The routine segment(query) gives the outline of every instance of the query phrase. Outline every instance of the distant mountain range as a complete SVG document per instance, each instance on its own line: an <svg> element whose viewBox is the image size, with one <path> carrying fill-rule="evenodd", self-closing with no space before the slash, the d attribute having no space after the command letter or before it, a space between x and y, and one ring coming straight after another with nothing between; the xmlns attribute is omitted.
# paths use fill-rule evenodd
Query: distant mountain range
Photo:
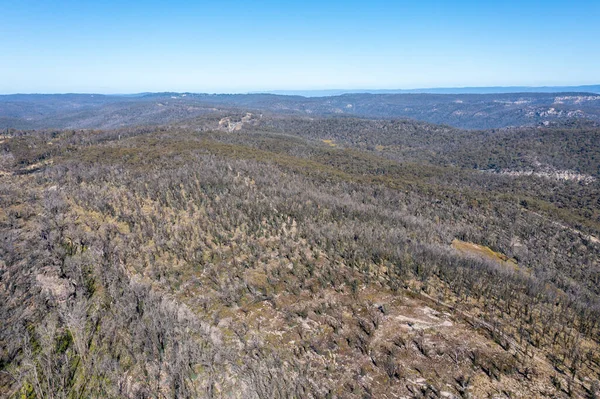
<svg viewBox="0 0 600 399"><path fill-rule="evenodd" d="M384 94L403 94L418 93L441 94L497 94L520 93L551 93L574 92L600 93L600 85L582 85L578 86L501 86L479 87L428 88L410 89L339 89L317 90L283 90L265 91L265 93L284 95L297 95L307 97L335 96L344 94L355 93Z"/></svg>

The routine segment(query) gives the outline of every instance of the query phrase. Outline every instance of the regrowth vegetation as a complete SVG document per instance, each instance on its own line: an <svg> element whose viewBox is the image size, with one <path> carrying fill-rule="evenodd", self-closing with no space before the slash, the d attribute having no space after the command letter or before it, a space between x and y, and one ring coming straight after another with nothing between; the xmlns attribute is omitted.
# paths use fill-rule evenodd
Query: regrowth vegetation
<svg viewBox="0 0 600 399"><path fill-rule="evenodd" d="M600 213L598 173L598 128L591 124L477 133L411 122L348 119L309 119L276 116L250 117L233 132L219 130L219 118L208 116L173 126L102 131L6 131L1 138L0 185L0 396L20 398L332 397L345 398L384 397L597 397L600 374ZM590 179L561 179L541 172L574 171Z"/></svg>

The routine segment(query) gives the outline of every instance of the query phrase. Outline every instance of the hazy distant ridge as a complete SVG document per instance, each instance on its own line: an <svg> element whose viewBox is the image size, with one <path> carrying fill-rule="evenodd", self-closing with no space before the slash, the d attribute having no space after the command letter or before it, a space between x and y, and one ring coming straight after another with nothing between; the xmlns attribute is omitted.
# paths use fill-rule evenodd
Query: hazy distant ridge
<svg viewBox="0 0 600 399"><path fill-rule="evenodd" d="M156 125L179 122L208 113L223 112L269 112L279 114L312 116L347 116L373 118L405 118L472 129L499 128L511 126L526 126L578 119L600 122L600 86L597 94L590 91L591 86L586 86L587 92L509 93L459 93L455 94L406 92L350 93L317 97L315 91L313 96L281 95L265 93L245 94L144 93L133 95L62 94L20 94L0 96L0 128L36 129L41 128L76 128L109 129L142 124L147 125Z"/></svg>
<svg viewBox="0 0 600 399"><path fill-rule="evenodd" d="M501 86L479 87L432 88L408 89L341 89L319 90L280 90L266 91L263 93L268 93L286 95L299 95L308 97L333 96L351 93L392 94L420 93L439 94L498 94L521 93L551 93L574 92L600 93L600 85L582 85L578 86L542 86L538 87L532 86Z"/></svg>

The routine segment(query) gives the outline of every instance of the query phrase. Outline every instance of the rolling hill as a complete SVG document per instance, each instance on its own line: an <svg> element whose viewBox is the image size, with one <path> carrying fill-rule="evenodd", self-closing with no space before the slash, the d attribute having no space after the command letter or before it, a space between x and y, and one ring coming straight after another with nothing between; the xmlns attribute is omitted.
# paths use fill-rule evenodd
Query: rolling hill
<svg viewBox="0 0 600 399"><path fill-rule="evenodd" d="M270 96L198 96L198 100L166 94L128 98L42 97L38 122L109 124L110 129L59 129L51 125L35 130L4 129L0 142L0 394L4 397L248 397L252 398L477 397L595 397L600 375L600 188L598 164L600 126L591 120L560 121L539 126L489 130L469 130L408 120L330 116L277 109L278 101L311 101ZM175 108L167 116L146 111L159 101ZM192 104L202 104L202 110L181 115L174 112ZM20 120L23 115L13 108L12 116Z"/></svg>

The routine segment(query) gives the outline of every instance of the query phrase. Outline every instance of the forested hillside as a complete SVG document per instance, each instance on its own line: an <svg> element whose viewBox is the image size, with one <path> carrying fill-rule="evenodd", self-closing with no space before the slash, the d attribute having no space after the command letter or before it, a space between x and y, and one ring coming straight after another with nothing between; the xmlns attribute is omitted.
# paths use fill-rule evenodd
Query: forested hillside
<svg viewBox="0 0 600 399"><path fill-rule="evenodd" d="M314 398L414 397L419 398L527 398L598 397L600 386L600 127L584 121L500 130L466 130L412 121L288 115L218 109L155 126L99 130L4 130L0 145L0 396L11 398L181 398L185 397Z"/></svg>

